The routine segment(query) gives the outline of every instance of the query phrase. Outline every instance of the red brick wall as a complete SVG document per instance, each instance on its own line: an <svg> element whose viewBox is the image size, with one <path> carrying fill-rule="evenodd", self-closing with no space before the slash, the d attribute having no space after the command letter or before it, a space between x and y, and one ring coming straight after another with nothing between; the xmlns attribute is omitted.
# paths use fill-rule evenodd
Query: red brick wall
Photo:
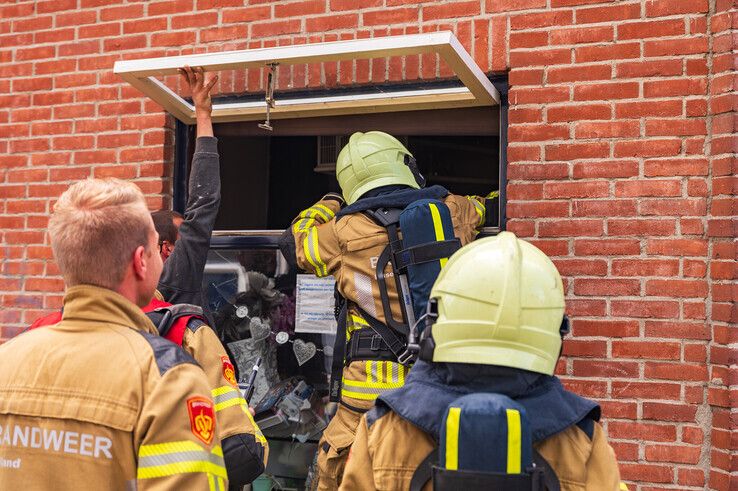
<svg viewBox="0 0 738 491"><path fill-rule="evenodd" d="M153 209L168 204L172 161L172 120L111 73L114 60L256 47L452 29L485 71L509 72L510 98L508 213L510 230L533 241L553 257L565 278L573 332L560 368L571 388L602 401L608 432L620 460L623 478L643 489L727 489L738 487L738 466L729 453L736 451L736 352L735 189L736 183L735 6L728 0L654 0L610 2L598 0L487 0L422 2L406 0L317 0L299 1L187 0L122 3L98 0L54 0L0 5L0 229L3 259L0 275L0 338L9 338L43 312L60 307L62 285L44 232L53 201L72 181L87 177L117 176L135 181L146 191ZM437 70L431 58L401 62L394 60L293 68L287 78L295 86L347 83L360 82L434 77ZM255 71L223 81L224 91L260 87L262 73Z"/></svg>

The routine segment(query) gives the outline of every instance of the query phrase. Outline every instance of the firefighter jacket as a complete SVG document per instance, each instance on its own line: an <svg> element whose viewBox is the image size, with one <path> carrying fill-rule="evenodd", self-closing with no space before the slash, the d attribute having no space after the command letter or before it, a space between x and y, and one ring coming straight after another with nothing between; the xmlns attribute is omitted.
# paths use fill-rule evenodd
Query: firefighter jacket
<svg viewBox="0 0 738 491"><path fill-rule="evenodd" d="M199 318L191 316L178 318L166 334L167 339L178 344L198 362L205 372L211 389L211 394L218 423L224 457L230 484L234 486L242 486L253 481L264 471L268 456L268 445L266 440L251 414L247 403L237 385L235 369L224 347L213 330ZM146 312L171 305L168 303L155 299L143 309Z"/></svg>
<svg viewBox="0 0 738 491"><path fill-rule="evenodd" d="M474 239L486 219L485 200L479 197L453 195L439 185L419 190L401 189L361 199L342 212L341 203L330 195L300 213L292 223L289 233L292 247L286 245L284 239L280 245L288 260L295 260L299 268L321 277L334 275L339 293L347 300L346 340L358 329L369 329L369 325L356 306L381 322L385 322L376 273L376 262L389 241L385 228L359 211L363 208L396 207L402 208L414 200L428 198L440 199L448 206L454 226L454 233L463 245ZM393 361L353 361L343 369L341 400L337 413L324 432L318 457L319 479L318 490L336 489L342 474L346 457L362 413L371 407L378 395L388 390L402 387L408 368ZM402 319L398 293L393 280L386 283L395 319Z"/></svg>
<svg viewBox="0 0 738 491"><path fill-rule="evenodd" d="M158 336L154 326L138 307L114 291L87 285L70 287L65 294L63 319L59 324L23 333L0 347L0 489L37 489L74 490L87 489L128 490L202 489L226 490L227 480L211 391L203 371L192 358L179 347Z"/></svg>
<svg viewBox="0 0 738 491"><path fill-rule="evenodd" d="M340 487L346 490L407 490L417 468L437 444L445 410L452 401L465 394L487 391L505 394L525 408L530 422L535 448L553 469L564 491L600 490L613 491L628 488L621 484L616 458L599 423L600 406L563 389L557 378L509 368L459 364L430 364L420 361L413 368L404 388L381 395L375 408L362 417ZM423 489L432 490L430 482Z"/></svg>

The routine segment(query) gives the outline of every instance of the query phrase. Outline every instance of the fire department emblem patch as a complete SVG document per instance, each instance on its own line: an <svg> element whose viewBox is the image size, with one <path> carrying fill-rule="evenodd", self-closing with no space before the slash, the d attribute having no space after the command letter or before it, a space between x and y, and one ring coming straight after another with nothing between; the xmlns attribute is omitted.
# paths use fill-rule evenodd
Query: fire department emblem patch
<svg viewBox="0 0 738 491"><path fill-rule="evenodd" d="M211 443L213 439L215 431L215 423L214 408L212 402L208 399L204 397L192 397L187 400L187 406L191 424L191 430L193 434L207 445Z"/></svg>
<svg viewBox="0 0 738 491"><path fill-rule="evenodd" d="M237 381L235 375L235 369L228 356L221 356L222 363L223 367L223 375L226 380L233 385L237 385Z"/></svg>

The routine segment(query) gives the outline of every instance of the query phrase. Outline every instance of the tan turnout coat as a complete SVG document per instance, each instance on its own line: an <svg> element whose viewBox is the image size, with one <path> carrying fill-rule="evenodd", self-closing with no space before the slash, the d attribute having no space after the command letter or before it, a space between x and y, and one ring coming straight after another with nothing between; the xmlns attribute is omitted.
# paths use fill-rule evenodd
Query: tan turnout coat
<svg viewBox="0 0 738 491"><path fill-rule="evenodd" d="M65 294L63 320L55 325L29 331L0 346L0 489L108 490L227 489L227 479L210 387L202 370L181 348L160 337L152 323L137 306L112 290L82 285L69 288Z"/></svg>

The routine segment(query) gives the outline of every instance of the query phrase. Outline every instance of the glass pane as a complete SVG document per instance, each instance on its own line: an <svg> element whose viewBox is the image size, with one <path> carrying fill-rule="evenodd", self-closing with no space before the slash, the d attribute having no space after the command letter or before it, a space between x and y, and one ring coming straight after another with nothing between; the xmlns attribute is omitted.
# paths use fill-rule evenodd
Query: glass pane
<svg viewBox="0 0 738 491"><path fill-rule="evenodd" d="M257 359L262 359L250 404L257 410L256 420L268 438L293 438L303 442L316 442L326 424L325 407L334 335L295 332L296 274L290 271L281 253L275 248L242 248L238 249L212 249L209 254L203 281L207 309L212 318L214 327L237 367L239 384L246 384Z"/></svg>

